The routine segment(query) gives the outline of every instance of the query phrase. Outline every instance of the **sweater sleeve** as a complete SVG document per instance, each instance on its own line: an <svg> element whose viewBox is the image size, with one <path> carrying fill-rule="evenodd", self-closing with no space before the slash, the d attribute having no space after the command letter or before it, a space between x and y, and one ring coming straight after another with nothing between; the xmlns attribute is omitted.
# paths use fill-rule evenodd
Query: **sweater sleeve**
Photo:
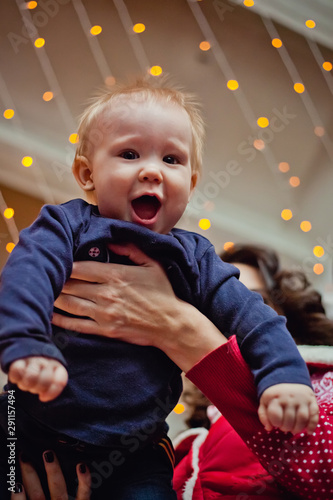
<svg viewBox="0 0 333 500"><path fill-rule="evenodd" d="M295 493L299 498L310 499L333 499L333 389L330 402L320 406L320 420L314 434L310 436L304 433L294 436L290 433L284 433L277 429L267 433L260 422L257 413L257 397L252 375L239 350L235 337L233 335L228 342L209 354L200 361L187 373L187 377L201 390L220 411L270 474L289 491Z"/></svg>
<svg viewBox="0 0 333 500"><path fill-rule="evenodd" d="M249 290L238 280L238 275L235 267L223 262L216 254L212 246L206 252L200 262L201 287L203 298L200 309L217 327L226 336L236 335L242 355L250 367L255 379L259 398L264 390L273 385L281 383L298 383L311 386L310 376L305 363L301 356L293 339L286 327L286 319L264 303L260 294Z"/></svg>
<svg viewBox="0 0 333 500"><path fill-rule="evenodd" d="M8 373L9 365L15 360L30 356L44 356L56 359L66 365L65 359L57 346L51 339L51 320L54 302L71 272L73 256L73 239L72 230L62 206L43 206L38 218L31 226L21 231L19 241L10 256L1 276L0 289L0 313L1 317L0 336L1 368Z"/></svg>

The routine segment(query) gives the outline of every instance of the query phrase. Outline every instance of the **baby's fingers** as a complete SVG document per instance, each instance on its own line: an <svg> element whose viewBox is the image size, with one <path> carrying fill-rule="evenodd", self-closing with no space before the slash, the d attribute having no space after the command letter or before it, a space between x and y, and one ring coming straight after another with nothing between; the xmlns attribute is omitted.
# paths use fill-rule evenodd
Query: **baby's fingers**
<svg viewBox="0 0 333 500"><path fill-rule="evenodd" d="M273 429L273 428L270 423L269 420L267 412L267 406L262 403L261 403L258 409L258 413L259 419L262 424L267 431L269 431Z"/></svg>
<svg viewBox="0 0 333 500"><path fill-rule="evenodd" d="M67 370L59 362L58 365L52 368L51 369L51 375L48 374L47 382L44 386L43 390L39 391L39 399L43 402L51 401L60 395L67 383L68 379L68 375Z"/></svg>
<svg viewBox="0 0 333 500"><path fill-rule="evenodd" d="M310 403L309 408L309 413L310 415L308 424L306 429L308 434L312 435L317 426L319 419L319 410L317 402L315 398L312 399L314 400Z"/></svg>

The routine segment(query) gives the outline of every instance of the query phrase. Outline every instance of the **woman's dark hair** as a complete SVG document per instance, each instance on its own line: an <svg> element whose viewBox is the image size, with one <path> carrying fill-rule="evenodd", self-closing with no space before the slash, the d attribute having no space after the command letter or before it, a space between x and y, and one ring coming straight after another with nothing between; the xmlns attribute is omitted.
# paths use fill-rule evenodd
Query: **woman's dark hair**
<svg viewBox="0 0 333 500"><path fill-rule="evenodd" d="M297 344L316 345L333 345L333 322L326 317L320 294L312 288L304 273L299 270L280 270L279 259L274 251L260 246L236 244L220 255L222 260L229 263L242 263L258 269L264 281L271 303L276 310L287 317L287 327Z"/></svg>

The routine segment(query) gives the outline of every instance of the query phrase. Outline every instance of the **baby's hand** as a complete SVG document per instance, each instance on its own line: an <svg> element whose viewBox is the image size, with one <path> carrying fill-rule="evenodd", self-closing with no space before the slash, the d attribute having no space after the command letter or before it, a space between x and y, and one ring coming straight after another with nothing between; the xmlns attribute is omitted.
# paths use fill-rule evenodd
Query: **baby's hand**
<svg viewBox="0 0 333 500"><path fill-rule="evenodd" d="M38 394L41 401L46 402L55 399L62 392L68 381L68 373L64 366L57 360L49 358L36 356L32 356L14 361L10 366L8 374L9 381L16 384L21 390L30 392L34 394Z"/></svg>
<svg viewBox="0 0 333 500"><path fill-rule="evenodd" d="M276 427L285 432L290 432L296 434L304 430L309 434L313 433L317 425L319 418L319 410L313 390L308 386L301 384L282 383L270 387L264 391L260 399L260 405L258 411L259 419L267 431L269 431Z"/></svg>

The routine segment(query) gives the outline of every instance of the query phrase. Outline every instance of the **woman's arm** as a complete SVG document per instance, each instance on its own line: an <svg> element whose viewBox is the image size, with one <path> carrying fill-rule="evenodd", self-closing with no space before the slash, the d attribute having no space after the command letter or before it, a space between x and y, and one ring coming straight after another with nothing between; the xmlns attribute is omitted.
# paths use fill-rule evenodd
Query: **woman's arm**
<svg viewBox="0 0 333 500"><path fill-rule="evenodd" d="M257 397L252 374L242 357L234 336L227 343L206 356L187 373L187 377L205 394L220 411L248 446L255 454L266 470L281 484L288 490L305 499L312 498L333 498L333 447L332 443L333 429L333 391L331 403L324 408L320 408L320 420L315 432L311 436L305 433L301 433L294 436L290 433L285 433L277 429L267 432L260 423L257 412L258 406Z"/></svg>
<svg viewBox="0 0 333 500"><path fill-rule="evenodd" d="M162 267L156 262L150 259L133 245L122 247L113 245L112 250L127 256L138 265L132 266L86 262L74 262L72 277L65 285L62 293L55 303L58 308L79 316L87 316L92 319L73 318L54 313L53 323L64 328L91 334L103 335L139 345L151 345L163 350L183 371L187 371L204 356L221 345L227 340L211 322L195 308L177 298Z"/></svg>

